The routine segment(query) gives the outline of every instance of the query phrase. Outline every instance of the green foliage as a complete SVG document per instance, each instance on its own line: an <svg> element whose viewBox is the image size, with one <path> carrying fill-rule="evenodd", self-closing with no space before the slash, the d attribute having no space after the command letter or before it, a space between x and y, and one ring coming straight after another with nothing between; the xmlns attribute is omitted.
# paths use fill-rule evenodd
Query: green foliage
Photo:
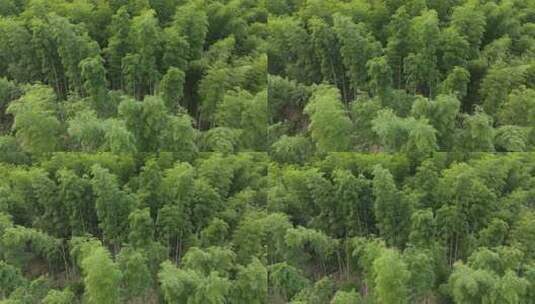
<svg viewBox="0 0 535 304"><path fill-rule="evenodd" d="M411 213L409 201L397 188L394 182L392 175L388 170L383 168L379 164L374 168L373 193L375 198L374 207L375 216L378 222L378 227L385 238L390 244L400 246L405 242L409 221L409 216Z"/></svg>
<svg viewBox="0 0 535 304"><path fill-rule="evenodd" d="M81 150L86 151L92 151L96 150L103 145L105 133L105 130L102 122L97 117L95 112L91 110L83 110L75 114L77 115L68 122L68 134Z"/></svg>
<svg viewBox="0 0 535 304"><path fill-rule="evenodd" d="M343 304L358 303L362 300L360 296L356 291L352 290L350 291L337 291L335 295L331 301L330 300L330 304Z"/></svg>
<svg viewBox="0 0 535 304"><path fill-rule="evenodd" d="M343 102L353 102L354 133L335 140L343 147L329 151L373 152L377 151L400 152L419 150L414 160L435 149L430 129L418 124L414 136L426 142L392 146L377 136L369 122L376 118L392 119L379 115L380 111L392 109L397 116L408 119L423 117L422 113L409 113L413 101L424 97L441 104L436 111L451 111L447 113L438 113L427 122L437 130L437 144L440 151L494 151L488 135L482 143L469 144L474 122L472 114L480 112L490 117L489 132L494 134L500 120L499 113L508 95L513 91L533 86L532 50L533 41L528 39L522 29L530 28L530 21L522 15L531 8L515 4L480 3L476 1L379 1L372 3L361 1L348 2L334 0L323 3L318 2L282 1L266 8L272 14L269 25L270 43L267 50L270 59L269 72L271 94L270 127L277 130L272 143L282 136L306 136L316 141L313 128L314 122L305 107L308 97L297 93L297 88L319 84L336 87L339 91ZM533 132L528 129L528 142L524 149L518 132L510 139L500 138L499 151L529 150L533 141ZM459 105L447 104L441 94L457 96ZM346 126L338 126L337 119L331 118L332 125L342 132ZM448 130L440 129L445 120L449 121ZM502 125L524 126L517 122L502 123ZM396 134L402 143L409 141L401 134ZM367 103L371 97L380 104ZM325 152L317 148L317 155ZM527 111L519 115L526 118ZM322 126L322 130L328 130L329 126ZM352 144L346 145L346 137ZM382 119L377 124L387 123Z"/></svg>
<svg viewBox="0 0 535 304"><path fill-rule="evenodd" d="M91 182L96 198L95 205L96 213L99 219L99 226L103 231L107 239L117 245L121 243L126 238L126 234L128 227L128 217L130 212L135 206L135 201L133 197L119 188L117 177L104 168L98 165L94 165L91 169L93 177Z"/></svg>
<svg viewBox="0 0 535 304"><path fill-rule="evenodd" d="M104 248L100 246L94 246L81 261L81 265L84 275L84 280L85 290L84 295L88 303L119 303L119 286L122 274L117 265L111 258L110 253Z"/></svg>
<svg viewBox="0 0 535 304"><path fill-rule="evenodd" d="M178 108L183 97L184 91L185 73L179 69L172 66L163 77L160 83L160 91L167 107L172 110L174 110Z"/></svg>
<svg viewBox="0 0 535 304"><path fill-rule="evenodd" d="M462 141L459 143L464 146L466 150L473 151L486 151L491 152L495 149L493 141L495 131L492 127L493 121L491 117L483 112L477 111L474 115L466 116L464 123L466 127L461 134Z"/></svg>
<svg viewBox="0 0 535 304"><path fill-rule="evenodd" d="M316 282L313 286L310 286L301 290L293 299L292 303L296 302L317 303L327 303L332 296L336 289L335 283L332 279L328 277L324 277Z"/></svg>
<svg viewBox="0 0 535 304"><path fill-rule="evenodd" d="M351 129L351 122L347 116L343 106L340 101L340 94L336 88L325 86L320 86L315 91L310 101L307 105L304 111L310 118L311 122L309 127L312 139L316 142L317 149L322 152L334 152L347 150L350 146L350 140L349 136Z"/></svg>
<svg viewBox="0 0 535 304"><path fill-rule="evenodd" d="M179 33L184 37L185 37L189 48L188 60L196 60L200 58L208 30L209 21L207 17L206 10L202 7L202 3L199 1L191 1L186 4L181 6L176 9L176 13L173 18L173 26L179 29Z"/></svg>
<svg viewBox="0 0 535 304"><path fill-rule="evenodd" d="M468 267L461 264L457 264L450 278L450 282L454 299L459 302L464 302L483 303L483 297L491 291L495 283L491 273L485 270L473 270Z"/></svg>
<svg viewBox="0 0 535 304"><path fill-rule="evenodd" d="M480 92L482 96L484 109L487 113L494 114L498 111L513 89L517 88L523 84L524 84L528 66L526 65L505 65L500 62L490 67L488 72L485 76L481 83Z"/></svg>
<svg viewBox="0 0 535 304"><path fill-rule="evenodd" d="M232 268L235 257L234 253L231 250L220 247L210 247L205 251L204 251L197 247L192 247L187 251L182 260L183 267L187 269L191 269L199 273L209 275L212 271L216 271L221 274L225 274Z"/></svg>
<svg viewBox="0 0 535 304"><path fill-rule="evenodd" d="M391 109L378 111L376 118L372 122L372 129L377 135L387 150L391 152L398 151L413 151L419 157L423 156L437 149L436 138L437 131L429 124L429 120L421 117L417 120L412 117L408 118L401 118L395 115Z"/></svg>
<svg viewBox="0 0 535 304"><path fill-rule="evenodd" d="M48 287L46 281L44 277L40 277L20 286L11 293L9 298L4 302L11 303L39 303L47 294Z"/></svg>
<svg viewBox="0 0 535 304"><path fill-rule="evenodd" d="M143 10L140 15L132 18L128 35L128 39L132 49L132 53L127 54L122 61L123 72L125 76L127 90L134 96L140 98L147 93L153 94L156 81L161 77L157 69L156 55L159 49L161 38L161 30L159 26L153 10Z"/></svg>
<svg viewBox="0 0 535 304"><path fill-rule="evenodd" d="M535 221L534 217L535 127L534 6L529 1L421 0L275 0L265 1L243 0L2 0L0 4L0 303L130 303L239 304L412 303L529 304L535 296Z"/></svg>
<svg viewBox="0 0 535 304"><path fill-rule="evenodd" d="M365 89L365 84L368 78L368 69L374 74L377 74L376 68L373 63L367 68L366 66L369 60L380 54L380 45L373 36L366 28L365 24L360 23L356 25L349 17L337 14L333 16L334 30L341 44L340 51L345 68L349 71L348 74L351 80L351 85L355 96L359 90ZM371 76L378 80L378 75ZM382 80L387 81L387 79Z"/></svg>
<svg viewBox="0 0 535 304"><path fill-rule="evenodd" d="M154 225L153 221L151 217L149 208L142 209L138 209L131 212L128 217L129 225L129 232L128 239L130 243L136 248L147 248L150 244L153 238Z"/></svg>
<svg viewBox="0 0 535 304"><path fill-rule="evenodd" d="M118 111L120 116L124 119L127 130L131 132L134 136L137 144L137 151L152 151L152 150L184 153L185 157L190 157L195 154L197 149L193 141L195 136L195 131L192 126L190 117L186 114L182 114L178 116L170 115L167 110L164 101L160 98L156 96L147 96L143 102L139 102L129 98L125 99L120 103Z"/></svg>
<svg viewBox="0 0 535 304"><path fill-rule="evenodd" d="M297 136L291 137L284 135L276 141L271 147L271 152L272 158L281 163L289 163L302 164L311 156L313 147L309 140L302 136Z"/></svg>
<svg viewBox="0 0 535 304"><path fill-rule="evenodd" d="M416 300L426 299L431 294L434 287L436 278L435 269L435 262L431 252L417 249L415 248L408 248L403 254L403 258L410 274L408 281L411 284L408 284L410 289L411 299Z"/></svg>
<svg viewBox="0 0 535 304"><path fill-rule="evenodd" d="M385 249L381 255L373 262L373 268L376 275L375 282L375 294L378 301L385 304L392 303L408 303L408 285L410 274L406 265L397 251L390 249Z"/></svg>
<svg viewBox="0 0 535 304"><path fill-rule="evenodd" d="M521 302L526 293L529 283L527 279L519 276L514 269L518 266L518 256L515 262L514 251L506 248L499 249L495 252L485 248L482 248L471 255L466 266L460 262L455 264L454 271L450 277L449 282L455 301L462 301L470 300L476 303L483 303L487 301L505 303L514 303Z"/></svg>
<svg viewBox="0 0 535 304"><path fill-rule="evenodd" d="M444 149L449 146L454 142L454 135L456 128L456 123L459 113L460 101L452 95L438 95L435 100L430 100L423 98L416 99L412 106L411 114L417 118L427 118L429 122L437 131L438 140L440 147Z"/></svg>
<svg viewBox="0 0 535 304"><path fill-rule="evenodd" d="M1 241L2 248L5 248L2 255L6 261L19 267L23 267L28 266L28 262L34 257L42 258L51 263L56 261L59 248L58 240L45 233L35 229L19 226L15 226L4 229Z"/></svg>
<svg viewBox="0 0 535 304"><path fill-rule="evenodd" d="M68 304L73 302L75 298L75 294L71 291L68 289L66 289L62 291L54 290L49 291L45 298L43 299L43 303L46 304Z"/></svg>
<svg viewBox="0 0 535 304"><path fill-rule="evenodd" d="M353 103L351 109L351 114L353 122L353 133L358 147L363 150L372 146L378 142L376 133L372 129L372 120L376 117L377 113L381 108L380 103L375 99L371 100L365 100Z"/></svg>
<svg viewBox="0 0 535 304"><path fill-rule="evenodd" d="M178 270L171 262L167 261L161 264L161 269L158 274L159 281L162 289L163 296L166 302L172 303L175 302L180 302L187 303L189 298L195 290L198 284L200 284L201 278L199 274L192 270Z"/></svg>
<svg viewBox="0 0 535 304"><path fill-rule="evenodd" d="M486 22L484 14L479 9L476 2L467 2L466 4L455 7L451 16L451 25L463 35L469 43L473 51L474 52L479 46L483 37L483 34L485 30Z"/></svg>
<svg viewBox="0 0 535 304"><path fill-rule="evenodd" d="M60 144L58 136L60 129L60 123L56 116L56 107L54 102L56 98L51 88L40 85L35 85L27 88L25 94L18 100L10 105L7 110L8 113L14 116L14 120L12 128L15 132L15 135L21 146L25 150L32 153L52 152L57 150Z"/></svg>
<svg viewBox="0 0 535 304"><path fill-rule="evenodd" d="M64 70L65 75L67 78L67 82L63 84L68 91L70 86L76 92L82 92L82 84L81 75L87 76L90 74L81 72L83 64L80 62L86 58L97 56L99 48L97 43L91 39L83 27L73 24L66 18L51 14L46 19L46 23L42 26L49 26L52 36L55 40L57 47L57 53Z"/></svg>
<svg viewBox="0 0 535 304"><path fill-rule="evenodd" d="M247 104L241 116L241 126L243 130L243 136L242 141L244 150L253 151L265 151L266 147L267 127L267 123L268 119L267 115L268 93L266 89L257 93L252 100Z"/></svg>
<svg viewBox="0 0 535 304"><path fill-rule="evenodd" d="M3 109L2 112L2 116L5 109L9 103L10 102L17 97L18 93L18 89L15 83L11 81L10 82L7 78L3 77L4 78L0 78L0 108ZM4 120L4 117L2 117L2 120Z"/></svg>
<svg viewBox="0 0 535 304"><path fill-rule="evenodd" d="M412 39L410 49L414 51L408 55L404 60L404 70L407 80L408 88L415 92L421 91L425 94L432 96L439 77L439 72L437 69L437 52L440 34L440 30L438 24L439 20L436 11L432 10L428 10L412 19L409 32Z"/></svg>
<svg viewBox="0 0 535 304"><path fill-rule="evenodd" d="M459 29L450 25L449 27L443 29L440 35L440 42L442 45L442 50L443 54L439 62L441 68L449 73L443 83L444 87L443 90L450 90L456 88L451 86L454 84L462 83L466 78L468 72L463 68L467 65L470 54L469 52L470 45L466 38L459 30Z"/></svg>
<svg viewBox="0 0 535 304"><path fill-rule="evenodd" d="M365 64L368 70L368 74L370 78L369 83L370 88L374 94L380 94L390 87L392 83L392 72L390 67L385 56L381 57L376 57L370 60Z"/></svg>
<svg viewBox="0 0 535 304"><path fill-rule="evenodd" d="M132 152L132 141L120 137L129 137L123 127L123 123L129 127L131 119L117 112L116 105L129 97L142 101L147 95L160 95L169 111L161 130L171 130L148 135L140 140L135 133L137 151L154 152L162 150L195 153L197 136L179 136L179 132L187 133L185 115L195 117L197 124L191 127L204 131L215 124L214 111L227 90L241 89L255 96L266 89L267 56L262 48L265 44L267 20L264 9L248 1L232 3L206 3L202 1L184 2L172 0L54 1L28 1L10 0L0 7L1 22L0 41L0 134L5 135L13 129L22 148L33 154L72 149L68 127L62 126L65 121L71 122L72 130L78 127L80 109L93 109L99 122L105 119L107 144L84 145L83 150L94 152L104 150L119 153ZM265 150L267 94L251 100L251 107L245 108L241 124L252 127L243 133L243 143L237 148L245 150ZM153 138L158 144L146 144L146 138ZM30 96L30 85L34 86L34 97ZM55 92L44 92L45 85Z"/></svg>
<svg viewBox="0 0 535 304"><path fill-rule="evenodd" d="M21 273L19 269L1 260L0 265L0 294L3 298L7 298L11 292L15 290L18 287L24 284L25 280Z"/></svg>
<svg viewBox="0 0 535 304"><path fill-rule="evenodd" d="M212 245L222 245L225 243L229 233L229 225L223 220L218 218L214 218L201 232L201 241L205 246Z"/></svg>
<svg viewBox="0 0 535 304"><path fill-rule="evenodd" d="M277 293L285 299L290 299L299 291L305 287L308 283L308 279L303 276L298 269L286 263L278 263L270 266L269 271L269 277L271 282L271 286L274 288L276 293Z"/></svg>
<svg viewBox="0 0 535 304"><path fill-rule="evenodd" d="M518 221L515 225L513 232L513 241L518 247L522 249L525 253L527 257L531 257L535 256L535 247L533 241L534 236L535 238L534 228L533 224L535 220L535 216L533 212L528 212L520 217Z"/></svg>
<svg viewBox="0 0 535 304"><path fill-rule="evenodd" d="M288 229L285 238L286 244L289 250L289 258L293 260L305 262L309 260L319 261L324 268L324 263L334 254L337 246L336 240L332 239L320 231L309 229L302 227Z"/></svg>
<svg viewBox="0 0 535 304"><path fill-rule="evenodd" d="M268 276L266 267L257 259L253 259L251 263L244 267L239 267L236 281L233 285L232 292L233 303L242 304L248 303L255 304L260 304L265 303L268 291Z"/></svg>
<svg viewBox="0 0 535 304"><path fill-rule="evenodd" d="M94 108L101 113L105 115L110 112L109 107L106 103L107 103L106 80L106 71L102 63L103 59L99 56L91 58L87 58L83 60L79 63L81 71L81 74L84 80L84 87L88 94L92 97L94 104Z"/></svg>
<svg viewBox="0 0 535 304"><path fill-rule="evenodd" d="M518 126L505 125L500 127L496 131L494 145L495 143L496 150L501 151L521 152L526 150L528 139L528 133L526 129Z"/></svg>
<svg viewBox="0 0 535 304"><path fill-rule="evenodd" d="M124 287L124 297L127 299L141 298L148 293L148 289L152 286L152 276L148 266L148 261L144 254L140 251L135 250L126 246L121 251L117 257L117 264L119 269L122 274L121 280Z"/></svg>
<svg viewBox="0 0 535 304"><path fill-rule="evenodd" d="M241 134L241 138L240 142L243 147L247 149L262 150L265 143L265 138L267 134L266 124L267 120L267 91L259 92L255 97L246 91L228 91L225 95L221 104L216 108L215 118L217 125L226 128L233 129Z"/></svg>
<svg viewBox="0 0 535 304"><path fill-rule="evenodd" d="M0 136L0 162L16 164L23 164L28 162L29 158L28 154L24 152L19 145L14 137L10 136Z"/></svg>
<svg viewBox="0 0 535 304"><path fill-rule="evenodd" d="M403 303L451 299L457 302L521 303L530 297L533 232L532 214L530 210L533 162L532 154L474 154L467 156L451 153L438 153L408 162L407 155L335 153L325 158L315 156L298 164L273 161L263 154L201 154L190 164L172 153L135 154L135 163L125 155L79 153L76 157L60 154L23 166L2 163L0 170L6 177L0 184L2 193L0 227L4 297L10 300L66 302L83 300L97 302L149 301L156 294L169 303L265 303L269 301L296 303L362 302ZM61 292L50 277L32 283L29 271L81 274L81 283L70 282ZM113 258L97 237L114 253ZM70 239L68 253L63 242Z"/></svg>
<svg viewBox="0 0 535 304"><path fill-rule="evenodd" d="M468 86L470 78L469 72L465 69L457 66L453 68L453 69L448 75L442 84L442 91L445 93L453 93L460 99L464 98L467 94Z"/></svg>
<svg viewBox="0 0 535 304"><path fill-rule="evenodd" d="M230 282L225 278L219 276L217 272L212 272L206 276L200 274L193 270L188 270L178 269L168 261L162 263L160 272L158 274L159 279L164 296L165 302L171 303L182 302L196 304L206 303L219 304L225 303L226 296L228 295L230 287Z"/></svg>

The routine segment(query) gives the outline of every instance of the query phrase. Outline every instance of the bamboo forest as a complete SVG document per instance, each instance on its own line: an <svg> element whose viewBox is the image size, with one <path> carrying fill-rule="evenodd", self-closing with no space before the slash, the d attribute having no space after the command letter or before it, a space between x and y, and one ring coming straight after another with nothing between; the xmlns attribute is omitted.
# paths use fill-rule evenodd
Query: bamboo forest
<svg viewBox="0 0 535 304"><path fill-rule="evenodd" d="M531 304L535 304L535 1L527 0L0 0L0 304Z"/></svg>

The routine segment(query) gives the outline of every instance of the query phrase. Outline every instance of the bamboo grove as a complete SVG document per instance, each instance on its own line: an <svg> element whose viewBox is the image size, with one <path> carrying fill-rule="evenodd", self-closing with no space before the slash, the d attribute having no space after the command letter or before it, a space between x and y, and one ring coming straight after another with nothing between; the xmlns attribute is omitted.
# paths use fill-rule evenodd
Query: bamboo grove
<svg viewBox="0 0 535 304"><path fill-rule="evenodd" d="M239 304L535 304L535 2L523 0L0 0L0 304L116 304L120 303Z"/></svg>

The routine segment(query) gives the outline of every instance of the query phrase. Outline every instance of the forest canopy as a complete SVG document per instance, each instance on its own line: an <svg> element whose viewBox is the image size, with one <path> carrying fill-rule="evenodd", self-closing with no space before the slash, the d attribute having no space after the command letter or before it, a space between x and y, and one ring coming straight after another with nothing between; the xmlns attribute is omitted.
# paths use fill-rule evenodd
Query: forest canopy
<svg viewBox="0 0 535 304"><path fill-rule="evenodd" d="M269 101L269 128L271 149L276 150L283 145L298 145L304 136L318 150L326 152L370 151L426 153L430 151L503 152L533 151L535 144L534 82L535 76L535 41L534 22L535 8L533 1L513 0L502 1L472 0L416 0L394 1L289 0L285 1L269 1L268 43ZM322 114L316 114L308 108L318 100L322 100L317 106ZM339 144L325 146L327 140Z"/></svg>
<svg viewBox="0 0 535 304"><path fill-rule="evenodd" d="M3 144L4 149L36 153L70 151L128 153L165 151L193 154L199 151L228 152L265 150L265 140L267 129L267 57L265 49L267 33L267 10L254 1L230 1L134 0L130 1L86 0L2 0L0 7L0 133L4 141L18 143L14 146Z"/></svg>
<svg viewBox="0 0 535 304"><path fill-rule="evenodd" d="M534 304L535 295L535 7L535 1L515 0L0 0L0 304L105 304L126 303L223 304Z"/></svg>

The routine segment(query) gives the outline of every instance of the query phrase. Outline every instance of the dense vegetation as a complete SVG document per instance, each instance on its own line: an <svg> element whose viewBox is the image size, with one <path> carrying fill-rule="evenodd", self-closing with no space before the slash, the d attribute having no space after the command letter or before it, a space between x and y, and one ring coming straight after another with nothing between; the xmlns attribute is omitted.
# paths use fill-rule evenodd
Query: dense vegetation
<svg viewBox="0 0 535 304"><path fill-rule="evenodd" d="M0 304L135 303L219 304L535 304L535 152L535 109L535 2L519 0L0 0Z"/></svg>
<svg viewBox="0 0 535 304"><path fill-rule="evenodd" d="M355 303L533 303L535 286L534 267L535 222L534 153L493 154L485 153L476 154L437 153L414 165L405 154L376 154L334 153L303 166L272 164L269 176L268 202L269 218L277 217L280 224L270 224L267 233L273 235L268 253L271 289L270 303Z"/></svg>
<svg viewBox="0 0 535 304"><path fill-rule="evenodd" d="M182 155L164 152L159 154L59 153L30 160L17 153L0 165L0 253L0 291L5 303L194 303L527 303L533 303L535 283L535 153L481 154L436 153L417 163L404 154L376 154L334 153L302 165L273 161L264 153L243 153L237 154L201 153L191 162L182 160Z"/></svg>
<svg viewBox="0 0 535 304"><path fill-rule="evenodd" d="M533 1L517 0L397 0L372 1L362 0L347 1L340 0L269 1L270 16L268 26L270 34L268 49L269 83L270 143L276 149L303 149L306 141L321 151L377 151L425 153L432 151L527 151L535 149L535 5Z"/></svg>
<svg viewBox="0 0 535 304"><path fill-rule="evenodd" d="M130 155L69 153L57 153L26 166L1 163L0 240L2 259L0 263L0 297L9 298L1 303L77 303L79 298L88 303L187 303L233 303L264 303L267 291L267 273L263 252L266 239L258 235L257 227L248 226L249 222L266 216L266 195L267 157L265 153L253 153L225 156L215 153L201 154L194 162L188 163L172 153Z"/></svg>
<svg viewBox="0 0 535 304"><path fill-rule="evenodd" d="M265 47L267 13L256 1L110 0L2 0L0 6L0 133L0 149L38 153L57 151L82 151L139 152L169 151L193 154L198 151L213 151L264 150L267 127L267 57Z"/></svg>

